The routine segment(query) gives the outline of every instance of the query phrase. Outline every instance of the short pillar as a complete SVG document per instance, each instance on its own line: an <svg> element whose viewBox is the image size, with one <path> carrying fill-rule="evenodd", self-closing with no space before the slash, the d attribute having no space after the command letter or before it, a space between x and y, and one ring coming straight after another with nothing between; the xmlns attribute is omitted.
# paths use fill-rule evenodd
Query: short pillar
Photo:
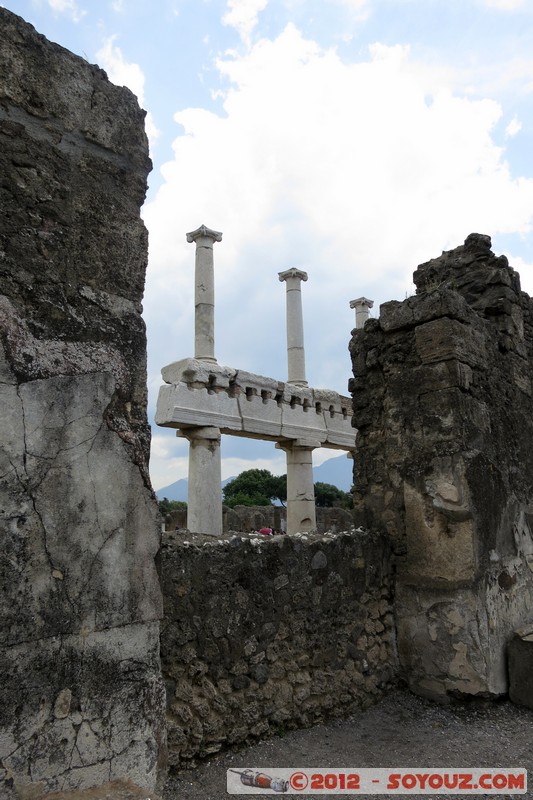
<svg viewBox="0 0 533 800"><path fill-rule="evenodd" d="M204 224L196 230L186 234L187 242L196 242L195 273L195 359L216 363L214 352L214 272L213 243L222 241L222 233L209 229Z"/></svg>
<svg viewBox="0 0 533 800"><path fill-rule="evenodd" d="M287 460L287 533L303 532L316 530L316 514L313 473L312 456L313 449L320 446L320 442L301 440L296 440L292 442L285 442L275 445L280 449L285 449Z"/></svg>
<svg viewBox="0 0 533 800"><path fill-rule="evenodd" d="M364 297L361 297L354 300L350 301L350 308L355 309L355 325L356 329L364 328L365 322L369 319L370 311L375 302Z"/></svg>
<svg viewBox="0 0 533 800"><path fill-rule="evenodd" d="M189 440L188 496L187 519L187 527L191 532L209 534L217 536L222 535L223 529L221 487L221 479L220 430L215 427L199 427L199 428L183 430L182 435Z"/></svg>
<svg viewBox="0 0 533 800"><path fill-rule="evenodd" d="M288 383L298 386L308 386L305 371L305 359L302 302L301 297L301 280L307 281L308 277L307 272L294 268L278 273L280 281L286 282L286 314L287 336L288 366Z"/></svg>

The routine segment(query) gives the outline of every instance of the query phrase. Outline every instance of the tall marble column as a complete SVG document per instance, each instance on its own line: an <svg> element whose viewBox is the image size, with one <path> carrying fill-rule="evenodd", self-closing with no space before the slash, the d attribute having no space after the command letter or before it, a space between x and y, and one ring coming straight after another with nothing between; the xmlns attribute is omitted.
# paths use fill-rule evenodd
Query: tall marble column
<svg viewBox="0 0 533 800"><path fill-rule="evenodd" d="M187 511L187 527L191 532L209 534L218 536L222 535L223 529L221 486L220 430L215 427L198 427L198 428L183 430L182 435L189 440L188 506Z"/></svg>
<svg viewBox="0 0 533 800"><path fill-rule="evenodd" d="M222 241L222 233L210 229L203 225L196 230L186 234L188 243L196 242L195 275L195 358L202 361L216 363L214 352L214 271L213 248L214 242Z"/></svg>
<svg viewBox="0 0 533 800"><path fill-rule="evenodd" d="M313 473L312 456L313 449L320 446L320 442L311 440L296 440L292 442L284 442L276 445L277 448L285 450L287 459L287 534L316 530L316 514Z"/></svg>
<svg viewBox="0 0 533 800"><path fill-rule="evenodd" d="M355 325L356 329L363 328L365 323L369 317L371 308L372 308L375 302L364 297L361 297L350 301L350 308L355 309Z"/></svg>
<svg viewBox="0 0 533 800"><path fill-rule="evenodd" d="M307 281L308 277L307 272L294 268L278 273L280 281L286 282L286 310L288 365L288 383L304 387L308 385L306 378L302 304L301 295L301 280Z"/></svg>

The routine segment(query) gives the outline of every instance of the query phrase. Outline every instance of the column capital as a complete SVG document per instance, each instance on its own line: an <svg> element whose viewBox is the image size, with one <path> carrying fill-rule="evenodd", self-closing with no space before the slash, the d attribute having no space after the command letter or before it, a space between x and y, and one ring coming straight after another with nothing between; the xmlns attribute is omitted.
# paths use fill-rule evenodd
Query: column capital
<svg viewBox="0 0 533 800"><path fill-rule="evenodd" d="M189 442L201 440L212 441L220 441L221 437L220 429L212 426L204 426L200 427L177 429L176 436L180 438L186 438Z"/></svg>
<svg viewBox="0 0 533 800"><path fill-rule="evenodd" d="M215 231L206 227L205 225L201 225L199 228L194 231L187 233L186 236L187 242L191 243L196 241L201 238L206 238L210 239L214 242L220 242L222 239L222 232Z"/></svg>
<svg viewBox="0 0 533 800"><path fill-rule="evenodd" d="M297 279L305 281L309 280L308 279L308 274L304 271L300 270L296 268L292 268L278 273L280 282L286 281L290 279Z"/></svg>
<svg viewBox="0 0 533 800"><path fill-rule="evenodd" d="M351 309L364 307L370 309L374 306L374 301L369 299L365 297L361 297L350 301L350 307Z"/></svg>
<svg viewBox="0 0 533 800"><path fill-rule="evenodd" d="M296 449L313 450L321 447L322 443L317 439L297 438L299 439L279 441L275 445L276 449L287 451L292 451Z"/></svg>

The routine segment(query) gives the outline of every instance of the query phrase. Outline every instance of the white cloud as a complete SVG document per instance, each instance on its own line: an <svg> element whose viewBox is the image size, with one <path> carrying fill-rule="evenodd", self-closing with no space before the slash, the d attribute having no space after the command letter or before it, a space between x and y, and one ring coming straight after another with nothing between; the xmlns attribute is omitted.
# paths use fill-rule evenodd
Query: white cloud
<svg viewBox="0 0 533 800"><path fill-rule="evenodd" d="M528 262L520 256L513 255L509 253L505 253L509 261L509 265L519 273L521 286L522 290L528 293L533 298L533 264Z"/></svg>
<svg viewBox="0 0 533 800"><path fill-rule="evenodd" d="M113 0L111 3L111 9L116 13L122 13L124 10L124 0Z"/></svg>
<svg viewBox="0 0 533 800"><path fill-rule="evenodd" d="M163 166L164 185L143 212L150 231L150 259L145 306L154 383L159 383L158 367L193 353L193 292L194 246L185 243L185 233L203 223L224 233L223 241L215 246L216 294L215 352L221 363L282 379L286 376L285 293L276 273L293 265L309 271L309 281L302 286L308 379L311 385L329 387L345 393L351 368L347 348L354 317L348 301L362 295L375 300L376 317L380 302L406 297L416 265L462 243L469 233L506 234L529 232L533 218L533 178L511 176L503 148L497 146L491 134L503 111L496 102L456 96L450 75L413 60L408 48L374 45L368 58L352 63L343 62L334 51L322 49L289 25L275 41L261 39L246 54L218 61L218 70L231 86L225 97L223 116L195 107L178 112L175 117L185 132L174 141L174 159Z"/></svg>
<svg viewBox="0 0 533 800"><path fill-rule="evenodd" d="M257 24L259 13L265 9L268 4L268 0L227 0L227 11L222 19L223 24L235 28L238 32L242 40L245 44L249 45L251 33Z"/></svg>
<svg viewBox="0 0 533 800"><path fill-rule="evenodd" d="M79 8L75 0L48 0L49 6L56 12L68 14L75 23L79 21L88 13L84 10Z"/></svg>
<svg viewBox="0 0 533 800"><path fill-rule="evenodd" d="M357 21L363 21L367 19L370 14L370 0L331 0L334 4L346 7L353 15Z"/></svg>
<svg viewBox="0 0 533 800"><path fill-rule="evenodd" d="M114 35L105 40L103 47L96 53L96 58L106 71L111 81L120 86L126 86L136 95L140 106L144 107L144 88L145 76L140 66L135 63L128 63L119 47L113 44L118 36ZM146 115L145 125L148 138L152 147L160 133L156 126L150 111Z"/></svg>
<svg viewBox="0 0 533 800"><path fill-rule="evenodd" d="M155 428L152 433L150 470L151 480L155 491L188 476L188 443L184 440L175 438L158 432Z"/></svg>
<svg viewBox="0 0 533 800"><path fill-rule="evenodd" d="M507 125L505 129L505 133L506 137L512 137L516 135L522 128L522 124L520 123L515 115L508 125Z"/></svg>
<svg viewBox="0 0 533 800"><path fill-rule="evenodd" d="M222 464L222 481L230 477L237 477L241 472L252 469L265 469L276 475L286 474L286 459L284 453L278 454L280 452L275 450L272 443L272 458L241 459L234 457L224 458Z"/></svg>
<svg viewBox="0 0 533 800"><path fill-rule="evenodd" d="M526 3L526 0L481 0L482 4L488 7L505 11L514 11L524 7Z"/></svg>

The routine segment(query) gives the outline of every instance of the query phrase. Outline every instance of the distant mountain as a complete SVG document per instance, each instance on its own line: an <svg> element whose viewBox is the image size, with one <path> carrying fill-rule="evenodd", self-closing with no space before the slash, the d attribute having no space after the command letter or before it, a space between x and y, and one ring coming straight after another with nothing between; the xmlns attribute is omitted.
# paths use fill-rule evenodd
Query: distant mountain
<svg viewBox="0 0 533 800"><path fill-rule="evenodd" d="M353 461L342 454L341 456L329 459L319 466L313 469L314 482L319 482L328 483L333 485L344 491L349 491L353 482L352 472L353 468ZM168 500L187 501L188 483L187 479L181 479L173 483L160 489L156 493L159 500L166 497ZM236 477L233 476L224 480L221 485L222 489L228 483Z"/></svg>
<svg viewBox="0 0 533 800"><path fill-rule="evenodd" d="M349 491L353 483L353 460L348 458L346 454L329 459L319 466L313 469L314 482L321 482L331 484L344 491Z"/></svg>
<svg viewBox="0 0 533 800"><path fill-rule="evenodd" d="M187 501L188 489L188 479L181 479L167 486L157 490L156 494L159 500L166 498L170 501Z"/></svg>

